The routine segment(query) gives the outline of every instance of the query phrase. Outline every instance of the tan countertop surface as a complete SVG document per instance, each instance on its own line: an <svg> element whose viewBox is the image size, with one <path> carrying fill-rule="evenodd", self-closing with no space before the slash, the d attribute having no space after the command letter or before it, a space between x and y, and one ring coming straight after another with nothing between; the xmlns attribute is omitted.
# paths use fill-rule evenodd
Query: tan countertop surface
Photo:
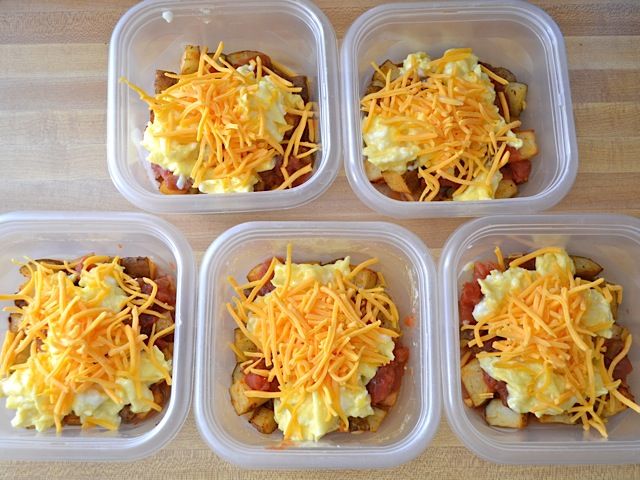
<svg viewBox="0 0 640 480"><path fill-rule="evenodd" d="M108 43L113 27L121 15L135 2L131 0L62 0L40 1L0 0L0 162L4 183L0 191L0 213L21 209L89 209L135 211L134 207L119 194L109 178L106 162L106 96ZM558 23L566 39L580 159L579 173L572 191L553 211L612 212L640 216L640 2L636 0L536 0ZM191 415L176 438L165 449L145 460L127 464L0 462L0 478L253 478L258 479L347 478L347 472L296 472L244 471L216 457L201 440ZM392 470L348 472L348 478L426 478L455 479L522 478L551 479L640 478L640 465L618 466L500 466L483 461L466 449L443 420L430 448L413 461ZM330 189L316 202L295 210L260 214L260 220L387 220L364 206L352 192L342 171ZM257 219L256 213L235 215L165 216L186 234L198 258L218 234L237 223ZM381 1L375 0L316 0L333 23L339 38L358 15ZM398 221L419 235L436 256L446 239L464 219Z"/></svg>

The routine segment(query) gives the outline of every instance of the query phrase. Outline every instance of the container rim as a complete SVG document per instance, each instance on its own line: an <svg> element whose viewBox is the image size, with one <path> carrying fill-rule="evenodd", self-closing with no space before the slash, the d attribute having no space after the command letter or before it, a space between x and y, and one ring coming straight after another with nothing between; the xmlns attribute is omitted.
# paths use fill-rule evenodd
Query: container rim
<svg viewBox="0 0 640 480"><path fill-rule="evenodd" d="M349 28L343 40L341 51L341 81L345 107L343 111L343 133L344 159L346 174L350 186L363 203L375 211L397 218L462 217L523 213L532 214L551 208L562 200L570 190L576 178L578 167L578 153L565 46L562 34L556 22L541 8L521 0L452 0L445 2L415 2L379 5L363 13ZM410 15L417 12L444 15L471 15L477 12L493 12L512 16L511 20L537 32L543 41L548 55L547 61L549 68L552 97L560 100L553 104L552 117L559 141L555 153L558 157L556 178L540 192L530 196L480 201L456 202L403 202L386 197L372 186L364 173L360 129L360 116L358 90L359 79L356 69L352 68L357 62L356 54L362 37L372 25L376 26L388 19L389 15ZM559 85L563 85L564 95L560 94Z"/></svg>
<svg viewBox="0 0 640 480"><path fill-rule="evenodd" d="M245 468L295 469L304 468L328 469L351 468L387 468L410 460L420 454L430 442L438 426L440 415L440 390L437 345L435 341L435 301L437 297L435 277L435 265L426 246L415 234L401 227L384 222L281 222L260 221L243 223L232 227L214 240L205 253L200 271L198 314L198 343L196 363L196 386L194 400L194 413L199 432L204 440L215 453L228 461ZM422 410L417 424L405 439L386 447L301 448L282 450L275 450L249 446L231 438L213 418L207 408L208 385L206 361L217 354L214 348L207 352L205 317L207 304L212 301L209 297L208 281L211 269L237 245L252 239L266 238L286 240L293 237L310 238L314 237L362 239L373 238L392 244L408 256L415 265L418 278L418 290L425 293L420 300L419 307L423 315L423 328L419 334L418 339L422 346L424 358L418 387L422 398ZM365 467L353 467L353 457L371 454Z"/></svg>
<svg viewBox="0 0 640 480"><path fill-rule="evenodd" d="M78 437L48 437L34 445L33 438L3 439L0 458L12 460L45 461L59 460L72 461L130 461L142 459L160 450L177 435L188 415L191 399L194 329L194 299L192 293L195 287L195 263L190 245L179 229L164 220L145 213L100 211L9 211L0 215L0 236L42 224L64 224L66 232L76 235L90 231L92 226L98 226L97 231L109 230L109 224L116 224L122 227L120 231L149 234L161 240L172 253L175 260L176 280L178 287L177 305L181 310L179 329L180 342L175 351L172 397L164 415L152 429L140 435L128 438L120 438L115 435L102 438ZM34 448L38 449L39 454L34 456Z"/></svg>
<svg viewBox="0 0 640 480"><path fill-rule="evenodd" d="M336 105L339 98L338 77L338 52L336 35L332 25L324 13L309 0L193 0L177 2L173 0L145 0L129 9L118 21L111 36L109 51L107 107L107 164L111 179L118 190L129 202L142 209L158 213L234 213L254 211L284 210L304 205L318 198L328 189L335 179L341 164L339 156L341 150L340 117ZM318 106L321 136L324 140L320 158L316 158L314 173L307 182L293 189L278 191L196 195L199 200L195 201L194 195L177 195L169 196L143 188L130 172L126 164L127 156L128 134L125 127L129 122L124 117L124 109L117 107L122 103L126 88L119 80L131 35L140 24L166 10L177 12L191 10L195 7L207 7L227 11L256 11L268 7L284 9L304 22L312 32L318 49Z"/></svg>
<svg viewBox="0 0 640 480"><path fill-rule="evenodd" d="M640 245L640 219L630 216L592 213L575 215L571 214L510 215L480 218L465 223L452 234L444 245L439 263L440 307L441 330L445 333L446 341L441 353L442 376L451 380L444 389L444 405L448 422L457 437L472 451L480 457L491 462L507 464L613 464L636 463L640 449L640 441L582 441L512 442L493 439L483 434L471 423L466 415L459 414L464 408L460 385L459 347L457 343L457 316L458 268L462 253L468 245L488 234L523 235L537 233L569 234L586 236L615 235L634 240ZM595 452L606 452L606 457L595 455Z"/></svg>

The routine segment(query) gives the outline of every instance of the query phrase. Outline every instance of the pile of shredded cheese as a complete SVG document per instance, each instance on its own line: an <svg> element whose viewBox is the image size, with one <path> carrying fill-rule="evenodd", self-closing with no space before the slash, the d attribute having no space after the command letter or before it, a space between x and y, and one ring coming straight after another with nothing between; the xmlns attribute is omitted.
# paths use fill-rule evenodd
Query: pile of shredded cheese
<svg viewBox="0 0 640 480"><path fill-rule="evenodd" d="M531 280L526 288L516 294L508 296L500 309L493 315L461 329L473 329L474 337L468 345L482 347L485 342L493 341L494 352L479 352L476 357L497 357L496 367L527 371L529 365L542 363L545 383L537 392L530 392L537 400L537 409L543 410L550 406L555 407L576 395L577 403L567 411L573 422L581 421L586 431L592 426L606 437L605 420L602 415L609 403L618 401L640 413L640 407L617 390L622 381L612 379L615 366L628 354L632 339L630 333L626 338L624 347L606 369L604 361L603 346L606 339L597 334L611 324L587 325L580 321L586 310L585 291L595 288L610 304L617 296L622 297L622 286L605 283L603 277L591 282L574 276L570 271L539 275L531 271ZM544 392L553 374L562 378L564 393L551 405L544 403L549 401ZM553 247L540 249L510 262L509 267L515 267L546 253L560 253L561 249ZM607 393L603 395L596 395L594 367L600 375ZM497 248L498 259L502 266L502 256Z"/></svg>
<svg viewBox="0 0 640 480"><path fill-rule="evenodd" d="M204 179L246 178L254 176L260 167L278 155L283 157L281 171L285 181L276 189L290 188L295 180L312 171L313 166L308 164L289 175L286 168L292 154L301 159L313 154L320 148L315 142L314 103L301 101L299 108L287 108L286 113L300 117L296 127L287 141L276 137L265 127L269 111L259 106L256 111L247 112L243 104L247 95L255 95L262 77L267 75L277 89L284 93L297 93L302 90L263 65L259 56L249 64L255 71L255 76L245 76L224 59L223 44L221 41L212 56L205 47L201 48L198 71L190 74L165 74L171 78L175 78L177 83L152 97L140 88L123 79L149 106L156 116L168 120L162 132L153 131L155 135L183 144L199 143L198 156L190 174L196 189ZM303 133L308 129L310 142L302 142Z"/></svg>
<svg viewBox="0 0 640 480"><path fill-rule="evenodd" d="M494 86L488 78L479 77L473 83L458 72L454 62L470 59L473 54L470 48L449 49L442 57L429 62L425 78L420 76L415 64L392 82L390 71L385 75L374 62L373 68L386 78L385 86L379 91L367 95L361 99L362 110L367 114L363 124L363 132L368 132L374 118L382 119L385 124L394 126L399 133L394 140L411 142L419 146L418 158L423 155L430 155L429 165L425 168L419 168L418 173L427 183L420 197L420 201L434 200L440 190L440 179L446 179L460 184L454 195L459 195L472 185L476 185L481 174L485 185L489 186L499 170L508 163L510 155L506 142L514 139L507 136L509 131L522 125L519 120L505 123L493 101L495 94ZM504 85L509 82L484 67L480 66L487 76ZM445 67L453 62L452 72L446 72ZM502 105L506 108L506 100L501 96Z"/></svg>
<svg viewBox="0 0 640 480"><path fill-rule="evenodd" d="M150 338L140 333L139 318L142 313L157 316L162 315L150 309L154 304L171 311L173 307L156 300L157 284L146 277L143 281L153 287L150 294L143 293L137 281L124 273L118 257L92 256L83 260L83 269L90 267L103 287L94 298L82 298L73 282L77 275L74 269L78 261L59 265L30 261L24 265L29 271L28 279L16 294L0 295L0 300L20 300L27 303L24 307L5 307L5 311L20 314L22 318L17 333L7 332L0 355L0 377L4 378L16 370L29 369L36 394L45 399L44 406L52 412L57 432L62 429L64 417L71 412L74 396L93 388L103 392L116 403L121 403L119 386L116 382L117 378L130 379L133 383L138 400L159 411L162 407L141 394L141 384L138 374L142 352L148 352L147 356L157 369L163 373L167 384L171 385L171 373L159 364L152 352L156 340L174 331L174 325L155 333L155 324ZM115 279L118 285L128 296L124 307L117 312L99 305L109 292L109 279ZM118 427L98 418L87 418L83 426L99 425L110 430ZM29 353L26 361L17 363L15 359L25 351Z"/></svg>
<svg viewBox="0 0 640 480"><path fill-rule="evenodd" d="M236 352L249 359L242 363L245 373L255 373L271 380L278 379L280 392L248 391L246 396L263 398L298 399L298 407L303 402L306 393L319 392L330 414L339 418L343 428L348 429L349 421L341 408L339 387L356 387L358 366L364 362L377 368L390 360L378 350L382 334L395 339L399 334L395 331L382 327L380 318L384 317L392 326L397 327L399 317L397 307L386 292L382 275L378 272L379 284L375 288L365 289L357 287L352 280L363 269L376 263L378 259L373 258L359 264L344 278L336 271L336 282L324 285L312 278L292 288L288 285L291 274L291 246L289 244L286 257L287 279L285 284L264 296L258 296L258 292L270 279L278 260L274 258L264 276L259 280L240 286L233 279L229 279L238 295L234 300L235 305L227 304L227 309L241 330L259 349L258 353ZM299 428L294 415L284 434L285 439L295 436ZM250 316L254 316L258 323L256 331L260 335L254 335L246 328ZM256 368L264 360L267 369ZM243 292L250 289L248 297Z"/></svg>

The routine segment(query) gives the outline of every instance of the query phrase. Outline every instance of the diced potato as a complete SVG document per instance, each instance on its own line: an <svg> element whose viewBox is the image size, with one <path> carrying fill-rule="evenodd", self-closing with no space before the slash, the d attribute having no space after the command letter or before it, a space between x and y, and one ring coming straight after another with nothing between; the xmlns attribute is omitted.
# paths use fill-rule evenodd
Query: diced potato
<svg viewBox="0 0 640 480"><path fill-rule="evenodd" d="M521 160L529 159L533 157L538 154L538 149L535 132L534 130L524 130L516 132L516 136L523 141L523 145L518 151L519 156Z"/></svg>
<svg viewBox="0 0 640 480"><path fill-rule="evenodd" d="M189 193L187 189L183 190L174 189L168 186L164 180L160 185L159 188L160 192L167 195L181 195Z"/></svg>
<svg viewBox="0 0 640 480"><path fill-rule="evenodd" d="M398 392L397 391L388 395L384 400L379 403L378 402L378 406L383 407L390 408L394 406L397 401L398 396Z"/></svg>
<svg viewBox="0 0 640 480"><path fill-rule="evenodd" d="M522 112L526 107L526 97L528 88L526 84L520 83L514 81L505 86L505 90L504 90L509 110L511 120L519 118Z"/></svg>
<svg viewBox="0 0 640 480"><path fill-rule="evenodd" d="M503 177L500 181L496 189L495 194L495 198L499 199L511 198L518 194L518 187L514 181L509 179L504 179Z"/></svg>
<svg viewBox="0 0 640 480"><path fill-rule="evenodd" d="M373 407L374 414L367 417L366 418L369 425L369 431L376 432L379 428L382 422L387 414L387 410L382 409Z"/></svg>
<svg viewBox="0 0 640 480"><path fill-rule="evenodd" d="M629 408L615 397L611 395L604 409L603 414L604 417L611 417Z"/></svg>
<svg viewBox="0 0 640 480"><path fill-rule="evenodd" d="M251 389L245 384L244 375L242 378L233 382L229 390L232 404L237 414L242 415L247 413L255 409L266 402L269 399L259 398L251 398L246 396L245 392Z"/></svg>
<svg viewBox="0 0 640 480"><path fill-rule="evenodd" d="M378 280L378 275L373 271L367 268L364 268L358 272L352 280L354 284L360 288L366 289L370 289L376 287Z"/></svg>
<svg viewBox="0 0 640 480"><path fill-rule="evenodd" d="M573 424L576 422L572 422L571 419L572 416L568 414L559 414L557 415L543 415L537 419L540 423L549 424Z"/></svg>
<svg viewBox="0 0 640 480"><path fill-rule="evenodd" d="M383 181L383 176L382 172L378 166L366 160L364 163L365 172L369 181L374 183L378 182Z"/></svg>
<svg viewBox="0 0 640 480"><path fill-rule="evenodd" d="M492 398L493 393L492 391L484 380L483 371L477 358L475 358L461 368L461 377L464 388L465 388L474 407L477 407L482 405Z"/></svg>
<svg viewBox="0 0 640 480"><path fill-rule="evenodd" d="M365 432L369 431L370 427L368 421L366 417L348 417L349 425L349 432L354 433Z"/></svg>
<svg viewBox="0 0 640 480"><path fill-rule="evenodd" d="M516 76L511 71L506 68L502 67L496 67L490 64L483 62L478 62L482 65L500 77L509 82L516 82L517 80Z"/></svg>
<svg viewBox="0 0 640 480"><path fill-rule="evenodd" d="M131 405L126 405L120 412L119 414L122 419L123 423L137 424L154 415L158 412L152 409L146 412L134 413L131 409ZM153 401L162 407L167 403L170 398L170 388L165 381L162 381L151 385L150 389L153 395Z"/></svg>
<svg viewBox="0 0 640 480"><path fill-rule="evenodd" d="M382 176L390 189L396 192L409 194L411 193L402 176L402 175L396 172L382 172Z"/></svg>
<svg viewBox="0 0 640 480"><path fill-rule="evenodd" d="M47 259L36 259L35 262L38 263L53 265L63 265L64 262L60 261L61 260ZM25 277L29 277L30 275L29 269L28 269L26 265L22 265L19 270L21 274Z"/></svg>
<svg viewBox="0 0 640 480"><path fill-rule="evenodd" d="M517 428L523 428L527 425L528 415L518 413L503 405L502 401L499 399L494 399L488 403L485 409L485 419L489 425L498 427Z"/></svg>
<svg viewBox="0 0 640 480"><path fill-rule="evenodd" d="M238 328L234 329L234 346L241 352L258 352L258 347ZM244 359L237 358L239 361Z"/></svg>
<svg viewBox="0 0 640 480"><path fill-rule="evenodd" d="M529 260L518 266L521 268L528 270L535 270L535 258L533 258ZM525 254L510 254L505 261L505 265L508 266L510 262L515 260L523 256Z"/></svg>
<svg viewBox="0 0 640 480"><path fill-rule="evenodd" d="M596 276L603 270L603 267L594 261L586 257L571 255L571 259L573 260L575 267L576 272L575 275L586 280L590 281L595 280Z"/></svg>
<svg viewBox="0 0 640 480"><path fill-rule="evenodd" d="M194 73L198 71L200 55L200 50L199 46L190 45L186 45L184 50L183 55L181 60L180 69L181 74L189 74Z"/></svg>
<svg viewBox="0 0 640 480"><path fill-rule="evenodd" d="M244 373L240 363L237 363L232 373L232 383L236 383L244 378Z"/></svg>
<svg viewBox="0 0 640 480"><path fill-rule="evenodd" d="M259 55L262 61L262 65L268 68L272 68L272 65L270 57L262 52L249 50L239 51L230 53L225 56L227 60L235 69L243 65L248 64L251 60L255 60Z"/></svg>
<svg viewBox="0 0 640 480"><path fill-rule="evenodd" d="M9 318L8 316L9 329L11 332L16 333L18 332L19 326L22 320L22 314L18 313L10 313Z"/></svg>
<svg viewBox="0 0 640 480"><path fill-rule="evenodd" d="M161 93L176 83L177 83L177 79L168 77L164 74L168 73L173 74L175 73L173 72L162 70L156 70L156 74L155 78L154 87L155 93L157 94Z"/></svg>
<svg viewBox="0 0 640 480"><path fill-rule="evenodd" d="M152 278L151 275L152 268L151 267L151 263L148 257L143 257L140 256L136 257L125 257L121 258L119 263L123 267L126 274L134 278Z"/></svg>
<svg viewBox="0 0 640 480"><path fill-rule="evenodd" d="M380 71L385 75L380 74L378 71L375 71L372 78L372 82L376 82L381 83L383 87L386 83L386 75L391 71L390 80L393 81L400 76L400 69L393 61L386 59L379 67Z"/></svg>
<svg viewBox="0 0 640 480"><path fill-rule="evenodd" d="M274 417L274 412L272 409L262 406L256 409L253 413L249 421L260 433L266 434L270 434L274 432L277 428L277 424Z"/></svg>

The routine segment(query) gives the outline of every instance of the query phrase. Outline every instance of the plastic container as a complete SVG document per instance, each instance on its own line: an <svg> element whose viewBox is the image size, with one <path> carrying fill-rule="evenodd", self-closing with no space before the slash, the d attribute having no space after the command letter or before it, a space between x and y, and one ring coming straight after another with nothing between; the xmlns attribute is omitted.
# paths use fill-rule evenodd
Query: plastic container
<svg viewBox="0 0 640 480"><path fill-rule="evenodd" d="M13 293L24 280L11 260L23 260L25 256L32 258L73 258L92 252L123 256L150 256L162 270L175 276L177 288L176 319L171 398L161 413L137 425L123 425L115 432L99 429L82 430L78 427L65 427L61 434L56 434L55 429L39 433L34 430L12 428L10 423L16 411L5 407L5 399L0 400L0 459L9 460L52 461L68 460L89 461L131 461L145 457L159 450L177 434L187 416L191 395L194 333L195 267L191 248L181 233L165 221L146 214L102 212L15 212L0 216L0 292ZM3 339L8 326L6 312L0 315L0 335ZM0 309L13 303L0 301Z"/></svg>
<svg viewBox="0 0 640 480"><path fill-rule="evenodd" d="M504 254L527 251L546 246L562 246L570 253L590 257L602 265L604 278L624 286L624 299L618 315L618 323L630 329L635 341L628 356L635 367L628 380L631 390L637 397L640 392L640 347L636 340L640 337L640 234L640 220L625 216L589 214L510 216L479 219L465 224L450 237L443 250L440 262L440 277L442 333L445 337L445 348L442 353L443 373L447 381L444 394L446 411L450 426L467 447L483 458L495 462L521 464L538 464L637 463L640 453L640 415L628 410L609 419L607 426L608 440L604 439L593 429L586 434L580 426L541 424L534 422L521 431L489 427L477 411L467 408L463 402L460 377L458 300L464 275L463 268L469 262L494 259L494 248L499 245Z"/></svg>
<svg viewBox="0 0 640 480"><path fill-rule="evenodd" d="M534 213L549 208L559 202L571 188L577 171L578 158L566 56L562 34L554 21L539 8L522 1L466 1L429 2L381 5L366 12L355 21L344 38L341 54L343 95L345 166L348 179L354 191L366 205L384 214L399 218L478 216L493 214ZM381 63L387 59L400 62L410 52L425 51L432 56L440 56L445 50L454 47L472 47L476 55L483 61L512 70L520 81L528 84L527 109L522 116L523 128L536 130L540 152L533 160L533 169L529 181L521 186L519 196L511 199L467 202L403 202L391 199L378 192L367 179L363 165L360 100L372 76L371 61Z"/></svg>
<svg viewBox="0 0 640 480"><path fill-rule="evenodd" d="M216 454L229 461L246 468L315 469L347 468L356 469L389 467L408 461L421 453L434 435L440 416L440 400L435 321L435 271L433 262L425 246L415 235L400 227L388 223L296 222L250 222L229 229L214 241L204 256L200 273L196 391L194 407L196 422L203 438ZM278 432L268 435L259 434L244 417L237 416L231 405L228 389L236 359L228 345L232 341L235 325L224 306L235 294L226 280L230 275L241 281L254 265L274 255L284 254L289 241L293 244L294 261L329 261L350 255L355 263L375 255L380 261L374 268L383 272L393 298L400 307L400 318L413 314L415 321L414 327L403 327L403 342L411 351L398 402L390 411L378 432L353 435L346 433L330 433L318 442L281 447L282 435Z"/></svg>
<svg viewBox="0 0 640 480"><path fill-rule="evenodd" d="M128 200L140 208L160 213L181 212L187 213L259 211L292 208L309 202L321 195L332 183L339 169L340 132L338 106L337 44L334 30L322 11L307 0L191 0L175 1L144 1L126 12L115 27L110 44L109 62L107 142L109 172L116 187ZM247 49L263 51L282 64L309 78L311 98L317 105L321 151L316 154L316 162L313 176L302 185L291 190L281 191L196 195L165 195L160 193L146 161L146 151L138 145L149 118L149 110L135 92L118 80L122 77L152 93L156 69L177 70L185 44L207 45L210 49L215 47L223 40L227 52Z"/></svg>

